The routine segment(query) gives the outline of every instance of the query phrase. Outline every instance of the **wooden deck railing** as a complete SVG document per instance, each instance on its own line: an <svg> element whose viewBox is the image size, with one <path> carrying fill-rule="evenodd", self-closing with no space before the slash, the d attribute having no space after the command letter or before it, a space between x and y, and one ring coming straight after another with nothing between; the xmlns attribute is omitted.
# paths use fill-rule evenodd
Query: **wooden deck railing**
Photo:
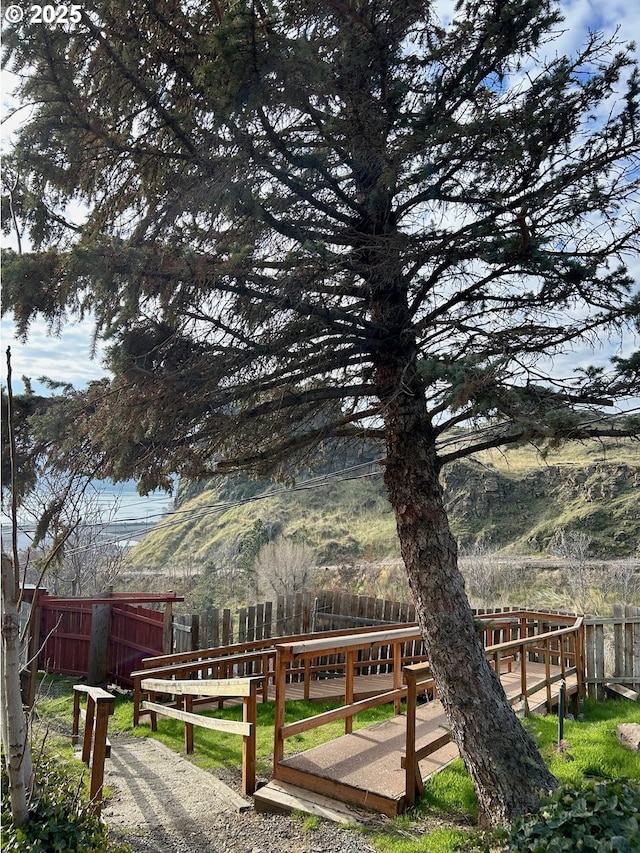
<svg viewBox="0 0 640 853"><path fill-rule="evenodd" d="M584 695L584 626L582 617L567 617L529 612L516 612L507 617L495 617L496 627L506 628L512 634L516 625L521 638L486 646L485 651L495 671L500 674L506 663L506 671L510 672L515 661L520 663L520 696L512 697L511 704L522 701L524 714L528 713L528 697L545 688L547 711L552 711L552 684L576 675L576 686L571 692L574 714L578 713L578 698ZM406 795L408 804L413 805L416 797L422 790L422 779L418 763L451 740L450 732L446 732L420 749L416 749L416 716L418 695L428 692L438 695L429 663L405 667L403 671L404 679L407 689L406 712L406 740L405 755L401 762L405 772ZM527 673L527 661L542 657L545 665L545 678L533 684L528 684ZM530 636L530 625L565 623L565 627ZM551 665L561 668L558 674L551 673ZM492 624L485 629L485 636L491 636Z"/></svg>
<svg viewBox="0 0 640 853"><path fill-rule="evenodd" d="M407 697L407 732L406 755L403 762L407 776L407 796L414 797L419 784L418 761L448 742L450 736L446 733L435 743L416 751L415 739L417 694L428 690L435 694L435 684L427 662L407 666L402 659L401 649L404 643L415 638L417 628L410 627L331 639L314 639L277 645L274 753L274 777L278 779L278 768L284 757L284 746L286 739L338 719L345 719L345 733L351 732L353 715L372 707L393 702L395 713L400 713L400 699ZM551 706L551 684L576 674L577 684L574 694L584 693L582 648L584 643L582 618L560 616L524 611L510 613L478 618L478 628L484 640L508 637L505 641L485 646L486 653L496 672L511 671L516 660L521 668L521 700L524 704L524 712L528 712L527 698L546 686L548 710ZM287 724L285 720L285 683L287 667L331 654L346 656L345 704L339 708ZM393 689L355 703L353 686L358 651L387 643L393 650L394 676ZM527 662L531 659L545 664L545 678L533 685L527 685ZM560 667L559 675L552 674L551 665Z"/></svg>
<svg viewBox="0 0 640 853"><path fill-rule="evenodd" d="M182 709L150 701L143 701L143 707L154 715L158 714L180 720L184 723L185 750L188 755L194 752L194 725L213 730L240 735L243 739L242 772L242 792L246 795L254 794L256 779L256 745L257 691L263 679L259 677L206 680L170 680L159 678L147 677L142 680L141 689L153 693L157 692L166 693L182 697ZM243 722L214 718L208 717L193 712L195 696L209 698L243 698Z"/></svg>
<svg viewBox="0 0 640 853"><path fill-rule="evenodd" d="M582 617L569 617L530 612L515 613L520 621L520 639L510 641L486 647L486 652L496 671L500 673L502 661L516 659L520 661L521 700L524 704L524 714L529 713L528 698L542 689L546 690L547 711L551 712L551 686L559 681L565 681L569 676L576 675L577 688L572 695L577 703L577 696L584 696L584 621ZM541 657L545 667L545 677L536 683L528 685L527 674L527 660L539 661ZM529 627L534 621L543 628L558 624L566 626L530 636ZM560 672L552 676L551 665L560 666Z"/></svg>
<svg viewBox="0 0 640 853"><path fill-rule="evenodd" d="M400 713L400 701L406 694L406 689L402 684L402 647L408 642L420 637L418 626L406 628L387 629L337 637L312 639L277 645L276 669L274 763L274 777L278 778L277 769L284 756L284 743L286 739L338 719L345 719L345 733L352 732L353 715L381 704L394 703L395 712ZM285 724L286 669L296 663L308 664L311 660L328 656L345 656L345 706L289 724ZM388 646L392 649L389 658L393 663L393 688L370 698L354 701L354 682L358 652ZM369 666L371 661L367 660L365 665Z"/></svg>
<svg viewBox="0 0 640 853"><path fill-rule="evenodd" d="M275 687L274 777L278 779L278 765L283 760L285 740L334 720L345 719L345 734L352 731L354 715L375 706L393 702L395 713L400 713L401 699L407 698L407 751L403 762L407 776L407 793L416 791L419 761L436 748L432 745L418 752L415 748L415 711L417 694L427 689L435 694L435 686L425 656L417 653L421 647L421 635L417 625L352 629L348 634L337 631L255 641L234 646L152 658L144 662L146 669L134 673L134 724L138 723L141 715L150 714L153 729L159 713L185 721L185 743L188 751L192 748L193 724L216 728L216 721L193 713L195 706L217 698L220 702L238 693L206 692L207 684L224 683L232 692L233 686L246 677L254 684L255 696L267 700L270 687ZM511 611L477 616L477 625L489 659L497 672L511 671L516 661L520 669L521 694L518 698L527 714L529 696L546 688L547 704L551 708L551 685L558 680L576 676L575 696L584 692L584 630L581 618L531 611ZM341 707L288 724L285 720L286 683L295 681L304 683L304 696L309 699L311 682L314 678L343 677L344 703ZM362 673L392 673L392 688L355 702L355 678ZM545 664L545 678L532 685L527 683L527 661ZM157 701L163 696L183 697L172 705Z"/></svg>
<svg viewBox="0 0 640 853"><path fill-rule="evenodd" d="M267 702L270 687L276 684L276 654L275 643L279 644L321 639L334 640L345 635L339 630L318 633L255 641L222 648L215 648L147 658L143 662L144 669L132 673L134 692L134 725L139 724L141 716L151 713L143 708L143 691L140 685L143 679L152 677L160 679L221 679L237 677L262 676L262 700ZM310 684L313 679L331 674L336 675L344 672L348 664L336 653L319 658L317 663L312 666L308 660L298 664L292 663L287 665L286 681L304 682L304 697L308 699L310 695ZM358 671L375 668L379 672L393 667L393 658L383 642L380 647L385 652L375 659L368 659L354 663ZM351 629L350 636L375 634L388 630L386 627ZM415 644L422 641L416 624L412 624L409 633ZM412 653L404 659L405 664L414 661L420 657ZM151 715L151 724L155 731L155 716Z"/></svg>
<svg viewBox="0 0 640 853"><path fill-rule="evenodd" d="M95 812L100 816L102 803L105 760L110 750L107 737L108 727L108 719L115 711L115 697L103 689L85 685L74 685L74 699L72 733L72 743L77 744L79 737L79 721L83 715L85 723L83 736L82 761L91 768L90 791L90 803ZM87 701L86 712L82 710L80 700L82 695L86 695Z"/></svg>

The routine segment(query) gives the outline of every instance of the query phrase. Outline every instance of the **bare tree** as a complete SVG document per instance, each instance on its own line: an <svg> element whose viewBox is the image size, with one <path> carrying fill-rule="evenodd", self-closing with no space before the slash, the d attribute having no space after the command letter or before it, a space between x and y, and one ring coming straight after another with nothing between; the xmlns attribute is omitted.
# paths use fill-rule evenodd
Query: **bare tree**
<svg viewBox="0 0 640 853"><path fill-rule="evenodd" d="M484 607L498 604L515 591L522 580L524 569L516 567L514 562L501 560L493 547L489 538L481 537L461 556L461 568L465 581L465 586L470 597Z"/></svg>
<svg viewBox="0 0 640 853"><path fill-rule="evenodd" d="M561 570L561 577L564 588L569 592L577 610L584 612L591 610L596 612L599 608L591 591L592 584L588 565L588 561L592 539L585 531L560 529L555 534L551 546L552 553L563 559L564 563Z"/></svg>
<svg viewBox="0 0 640 853"><path fill-rule="evenodd" d="M309 588L315 574L316 559L314 550L307 545L282 537L262 546L256 559L254 569L258 594L269 591L279 595L304 591Z"/></svg>
<svg viewBox="0 0 640 853"><path fill-rule="evenodd" d="M616 561L609 567L605 577L609 589L618 602L625 605L635 603L640 597L640 564L638 560L628 556L626 559Z"/></svg>
<svg viewBox="0 0 640 853"><path fill-rule="evenodd" d="M120 506L120 492L109 502L104 500L105 494L99 483L86 482L64 472L41 470L35 488L23 501L20 508L21 515L35 526L36 538L32 554L33 568L37 571L48 551L51 541L56 541L63 530L69 531L65 548L50 566L47 575L52 591L57 594L77 596L99 593L113 584L122 571L125 554L115 535L114 526ZM46 534L41 530L41 520L48 514L52 516Z"/></svg>

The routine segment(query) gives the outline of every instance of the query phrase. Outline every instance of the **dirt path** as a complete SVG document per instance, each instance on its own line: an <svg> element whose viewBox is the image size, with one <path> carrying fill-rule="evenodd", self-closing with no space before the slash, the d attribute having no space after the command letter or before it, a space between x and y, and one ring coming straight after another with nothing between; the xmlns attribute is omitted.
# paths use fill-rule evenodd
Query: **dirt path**
<svg viewBox="0 0 640 853"><path fill-rule="evenodd" d="M373 853L374 849L360 833L325 822L306 832L301 819L287 816L256 814L250 799L245 799L234 789L210 773L202 770L153 739L115 736L112 740L111 758L105 764L105 783L112 793L103 806L103 818L114 838L130 843L134 853L337 853Z"/></svg>

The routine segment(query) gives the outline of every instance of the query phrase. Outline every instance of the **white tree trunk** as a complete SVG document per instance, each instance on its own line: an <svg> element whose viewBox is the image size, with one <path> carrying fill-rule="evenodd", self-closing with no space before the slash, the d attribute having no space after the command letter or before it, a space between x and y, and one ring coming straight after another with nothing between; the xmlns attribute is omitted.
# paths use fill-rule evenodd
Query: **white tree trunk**
<svg viewBox="0 0 640 853"><path fill-rule="evenodd" d="M15 593L14 575L12 563L6 555L2 555L1 563L2 611L2 732L4 752L8 773L12 818L14 826L21 826L28 820L27 796L31 764L29 750L27 722L22 702L20 678L20 635L19 616Z"/></svg>

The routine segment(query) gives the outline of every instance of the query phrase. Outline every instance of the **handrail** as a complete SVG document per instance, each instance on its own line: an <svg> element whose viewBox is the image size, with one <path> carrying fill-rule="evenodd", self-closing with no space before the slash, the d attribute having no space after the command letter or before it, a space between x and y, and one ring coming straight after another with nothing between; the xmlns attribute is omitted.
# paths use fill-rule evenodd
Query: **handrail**
<svg viewBox="0 0 640 853"><path fill-rule="evenodd" d="M141 665L146 668L154 668L170 663L182 663L204 659L208 656L221 657L235 656L239 654L255 652L264 649L274 650L276 645L282 643L296 642L307 639L328 638L344 636L344 629L334 629L330 631L300 634L277 637L273 637L225 646L219 646L202 649L144 658ZM349 634L353 635L388 630L388 625L372 626L350 629ZM417 623L409 623L406 627L417 625Z"/></svg>
<svg viewBox="0 0 640 853"><path fill-rule="evenodd" d="M185 753L192 754L194 750L194 724L207 729L243 735L242 775L242 792L246 795L254 794L256 784L256 734L257 712L257 687L263 680L262 676L245 678L186 680L172 680L149 678L144 679L141 684L141 689L151 692L164 692L183 697L183 708L179 709L152 702L143 702L143 707L153 713L180 720L184 723ZM243 721L239 722L207 717L193 713L193 704L194 696L213 698L243 698Z"/></svg>
<svg viewBox="0 0 640 853"><path fill-rule="evenodd" d="M309 661L315 657L323 657L328 653L345 655L345 705L328 713L334 719L345 718L345 734L351 733L354 713L382 703L377 696L354 703L354 678L358 664L356 657L359 651L382 646L390 646L390 656L385 659L385 665L392 666L393 686L391 691L384 690L384 703L393 701L395 714L400 714L401 702L406 692L401 683L402 651L404 644L422 638L416 626L375 631L355 636L343 634L332 639L332 644L325 638L294 643L280 643L276 646L275 691L274 778L278 778L278 767L284 756L284 740L300 730L299 723L291 724L294 728L285 725L286 667L294 662ZM328 723L329 719L325 714L298 721L308 729L317 727L319 717ZM305 694L307 677L308 668L305 668ZM371 661L362 662L363 666L371 665Z"/></svg>
<svg viewBox="0 0 640 853"><path fill-rule="evenodd" d="M285 649L289 659L294 660L318 656L324 651L330 651L335 654L348 649L352 651L388 644L398 641L406 642L422 638L421 632L417 625L408 627L382 630L378 632L368 632L361 635L347 635L343 634L337 638L323 638L291 642L276 642L276 649ZM340 639L340 643L336 644L335 639Z"/></svg>
<svg viewBox="0 0 640 853"><path fill-rule="evenodd" d="M275 683L276 648L282 647L298 647L309 642L324 644L335 651L337 638L342 642L337 652L343 651L374 648L389 645L389 640L383 638L391 635L388 626L379 628L359 629L350 633L346 642L344 632L325 632L318 640L318 635L309 634L294 638L275 638L269 641L271 645L267 646L263 640L248 644L242 644L242 648L260 643L260 648L253 652L245 652L238 654L219 654L213 657L207 656L210 650L188 653L188 660L183 653L146 659L142 662L146 668L132 673L134 700L133 723L138 725L142 713L147 713L142 707L141 680L150 677L184 677L214 670L218 673L227 673L231 667L261 663L259 674L264 677L262 699L267 702L269 685ZM295 655L289 659L289 673L302 675L304 686L304 695L308 700L310 693L310 678L318 672L326 670L325 666L310 667L306 662L298 671L291 667L291 663L313 657L313 652L303 655ZM392 629L405 643L422 639L416 624ZM356 670L380 664L380 658L375 661L354 661L353 665ZM347 669L346 661L332 663L327 667L332 670ZM152 668L148 665L153 661L162 661L164 665ZM384 659L384 665L391 665L392 661L391 657ZM152 727L155 731L155 719L152 713ZM172 661L168 666L165 661Z"/></svg>
<svg viewBox="0 0 640 853"><path fill-rule="evenodd" d="M486 647L485 652L493 661L495 671L500 675L501 661L507 658L511 660L515 651L519 654L521 673L521 698L525 704L525 712L528 712L527 698L545 685L547 694L547 705L551 711L551 683L560 679L565 680L568 675L576 674L578 695L584 692L583 684L580 637L584 629L583 617L574 617L571 626L531 636L527 636ZM403 667L404 680L407 687L406 718L406 737L405 756L402 762L405 770L405 792L408 804L413 806L417 794L422 792L422 781L418 762L450 741L450 733L446 732L420 750L416 750L416 716L418 685L433 687L434 697L437 692L428 663ZM528 648L545 656L545 679L531 687L527 687L526 665ZM551 649L551 641L574 635L576 640L574 651L562 648ZM550 661L552 657L559 657L561 672L559 676L552 677L550 671ZM574 658L574 666L567 669L565 660ZM528 612L520 612L518 616L528 619L532 615ZM543 614L545 621L549 614ZM511 703L518 701L517 696Z"/></svg>
<svg viewBox="0 0 640 853"><path fill-rule="evenodd" d="M104 765L108 752L107 730L109 716L113 715L115 708L115 697L101 688L81 684L73 686L74 696L72 734L72 743L76 744L79 738L79 720L81 715L80 698L82 694L86 694L87 700L82 752L82 760L87 766L91 766L90 793L90 801L91 807L99 817L101 812L103 791ZM93 746L93 760L91 761L92 744Z"/></svg>
<svg viewBox="0 0 640 853"><path fill-rule="evenodd" d="M275 650L271 649L249 654L234 656L225 656L182 662L172 666L165 666L134 671L130 674L134 685L133 694L134 703L133 716L133 722L134 726L139 724L141 713L148 713L148 709L143 708L142 695L142 680L156 678L163 681L163 686L156 688L153 692L171 693L171 689L163 689L167 685L173 686L174 681L171 676L188 676L211 670L228 675L230 667L239 664L261 663L261 672L256 674L262 682L263 702L268 700L268 684L274 680L274 668L269 665L275 661ZM155 730L155 715L151 712L152 730ZM200 684L202 679L197 679Z"/></svg>
<svg viewBox="0 0 640 853"><path fill-rule="evenodd" d="M288 738L337 719L345 719L345 733L350 732L354 713L394 700L396 714L400 712L400 698L407 696L407 749L403 764L406 775L406 794L409 801L415 798L415 792L420 789L418 761L451 740L448 730L420 750L415 749L416 709L418 685L436 695L437 691L428 662L418 663L401 668L403 644L422 637L415 627L387 629L357 636L345 635L336 638L306 639L295 642L278 642L276 646L276 696L274 750L274 778L279 778L279 767L284 757L284 742ZM557 679L551 672L551 660L558 658L562 678L577 673L578 692L583 693L582 656L579 639L583 630L582 617L519 610L502 613L484 614L477 616L478 628L486 639L498 636L511 636L515 630L521 635L517 638L487 645L485 651L499 675L506 661L509 670L516 659L520 659L522 697L527 707L527 698L545 683L547 688L547 703L551 705L551 683ZM286 667L294 663L308 662L332 654L339 654L345 657L345 704L339 708L291 723L285 723L284 701L286 682ZM392 657L385 658L385 663L393 664L394 682L393 689L354 703L354 674L358 666L357 652L386 644L392 648ZM530 653L544 657L546 679L533 689L526 685L526 662ZM541 625L554 629L528 636L528 630L540 631ZM566 639L574 637L577 642L567 645ZM405 676L405 687L400 682L402 671Z"/></svg>

